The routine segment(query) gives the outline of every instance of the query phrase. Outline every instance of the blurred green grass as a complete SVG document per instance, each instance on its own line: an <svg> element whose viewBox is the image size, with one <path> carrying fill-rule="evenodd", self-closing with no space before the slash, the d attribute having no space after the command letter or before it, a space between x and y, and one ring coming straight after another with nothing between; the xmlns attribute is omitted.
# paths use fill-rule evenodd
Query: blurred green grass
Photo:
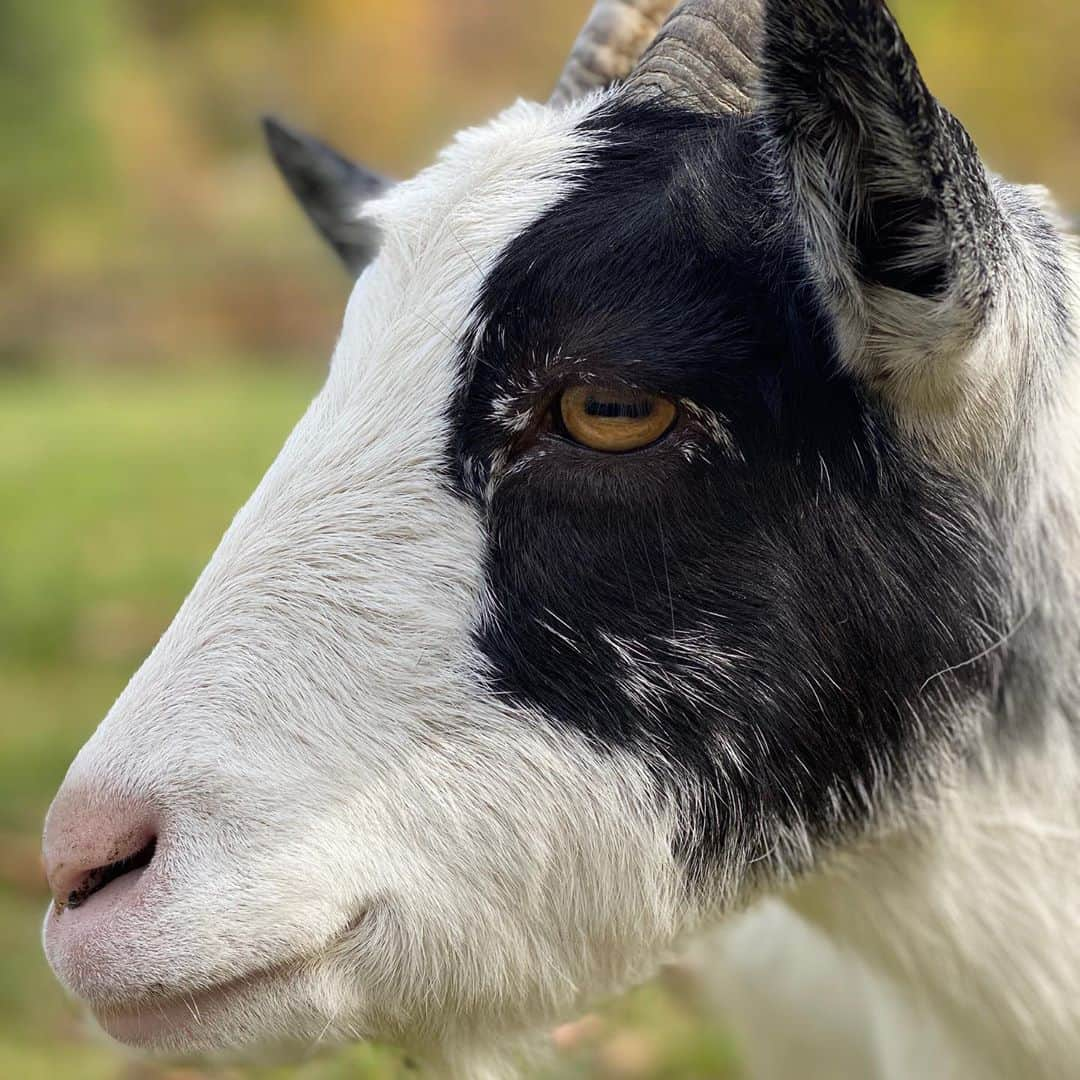
<svg viewBox="0 0 1080 1080"><path fill-rule="evenodd" d="M71 759L165 627L217 542L317 387L313 372L235 366L158 374L109 371L53 376L10 376L0 381L0 770L0 1077L34 1079L63 1075L85 1080L194 1080L205 1072L137 1063L103 1041L54 982L41 953L38 930L47 900L37 854L43 814ZM719 1080L735 1075L731 1046L723 1033L705 1023L684 995L654 984L611 1006L552 1067L550 1078L588 1077ZM408 1074L394 1051L361 1046L289 1069L228 1070L211 1074L221 1077L378 1080Z"/></svg>

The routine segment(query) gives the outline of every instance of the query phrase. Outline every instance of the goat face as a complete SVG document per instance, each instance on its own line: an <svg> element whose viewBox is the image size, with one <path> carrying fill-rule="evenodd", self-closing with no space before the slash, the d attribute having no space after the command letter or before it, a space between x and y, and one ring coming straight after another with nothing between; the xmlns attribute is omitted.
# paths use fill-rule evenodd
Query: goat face
<svg viewBox="0 0 1080 1080"><path fill-rule="evenodd" d="M714 108L719 92L674 94L648 72L613 91L554 107L518 104L485 129L463 133L434 167L365 205L363 232L335 238L352 266L379 249L355 286L327 382L223 542L167 633L73 765L47 822L47 859L57 900L46 919L46 949L58 975L120 1040L185 1052L288 1038L375 1036L453 1055L581 1007L588 998L644 977L682 933L902 815L933 788L995 706L1001 653L991 650L1014 618L1008 564L1016 500L1003 477L1025 461L1017 416L1032 426L1068 330L1061 246L1041 209L986 176L966 136L928 95L890 18L878 2L779 0L740 13L764 59L757 115ZM843 49L831 80L806 68ZM718 45L695 43L714 66L726 60ZM667 28L668 48L679 42L681 8Z"/></svg>

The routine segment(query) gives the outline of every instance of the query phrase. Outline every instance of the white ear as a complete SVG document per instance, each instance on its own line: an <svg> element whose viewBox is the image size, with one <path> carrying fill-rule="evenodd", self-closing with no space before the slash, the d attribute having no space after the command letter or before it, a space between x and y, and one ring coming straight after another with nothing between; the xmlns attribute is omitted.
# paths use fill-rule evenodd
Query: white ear
<svg viewBox="0 0 1080 1080"><path fill-rule="evenodd" d="M263 125L271 155L299 203L354 276L358 276L377 253L379 241L376 225L361 215L362 205L391 186L388 181L355 164L321 141L297 130L272 117L264 117Z"/></svg>
<svg viewBox="0 0 1080 1080"><path fill-rule="evenodd" d="M962 354L983 327L996 297L1006 248L1005 224L986 171L968 133L933 97L922 78L913 55L883 0L769 0L766 6L762 77L765 116L810 243L813 266L836 307L846 361L896 400L909 399L920 380L943 386L934 364Z"/></svg>

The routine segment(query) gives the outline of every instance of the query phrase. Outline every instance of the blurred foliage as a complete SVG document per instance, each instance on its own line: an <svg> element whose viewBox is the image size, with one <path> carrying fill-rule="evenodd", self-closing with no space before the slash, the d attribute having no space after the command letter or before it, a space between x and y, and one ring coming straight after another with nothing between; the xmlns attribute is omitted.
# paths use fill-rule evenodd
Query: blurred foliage
<svg viewBox="0 0 1080 1080"><path fill-rule="evenodd" d="M390 174L407 175L424 165L455 129L484 119L517 96L545 96L590 0L393 0L80 0L56 5L33 0L0 0L0 123L6 152L0 162L0 363L179 363L220 350L308 356L321 361L328 351L347 284L291 206L263 154L256 121L261 111L276 111L323 134L357 157ZM1013 178L1045 182L1070 206L1080 205L1080 90L1073 53L1080 36L1080 5L1073 0L895 0L894 5L939 96L967 122L993 165Z"/></svg>
<svg viewBox="0 0 1080 1080"><path fill-rule="evenodd" d="M113 179L108 175L107 154L84 91L101 48L102 13L89 5L77 5L62 19L51 5L10 3L0 5L0 126L6 146L0 178L0 251L9 252L41 228L45 216L60 212L72 197L85 208L94 207L95 200L106 197Z"/></svg>

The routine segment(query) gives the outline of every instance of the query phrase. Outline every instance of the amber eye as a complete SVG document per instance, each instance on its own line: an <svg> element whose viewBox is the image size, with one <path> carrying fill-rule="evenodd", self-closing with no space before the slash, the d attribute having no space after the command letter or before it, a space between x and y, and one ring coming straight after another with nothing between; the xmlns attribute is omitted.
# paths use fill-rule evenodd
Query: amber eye
<svg viewBox="0 0 1080 1080"><path fill-rule="evenodd" d="M578 385L564 391L559 402L560 416L567 432L577 442L596 450L614 453L642 448L656 441L670 429L676 417L676 408L673 402L662 396L628 388L612 386Z"/></svg>

